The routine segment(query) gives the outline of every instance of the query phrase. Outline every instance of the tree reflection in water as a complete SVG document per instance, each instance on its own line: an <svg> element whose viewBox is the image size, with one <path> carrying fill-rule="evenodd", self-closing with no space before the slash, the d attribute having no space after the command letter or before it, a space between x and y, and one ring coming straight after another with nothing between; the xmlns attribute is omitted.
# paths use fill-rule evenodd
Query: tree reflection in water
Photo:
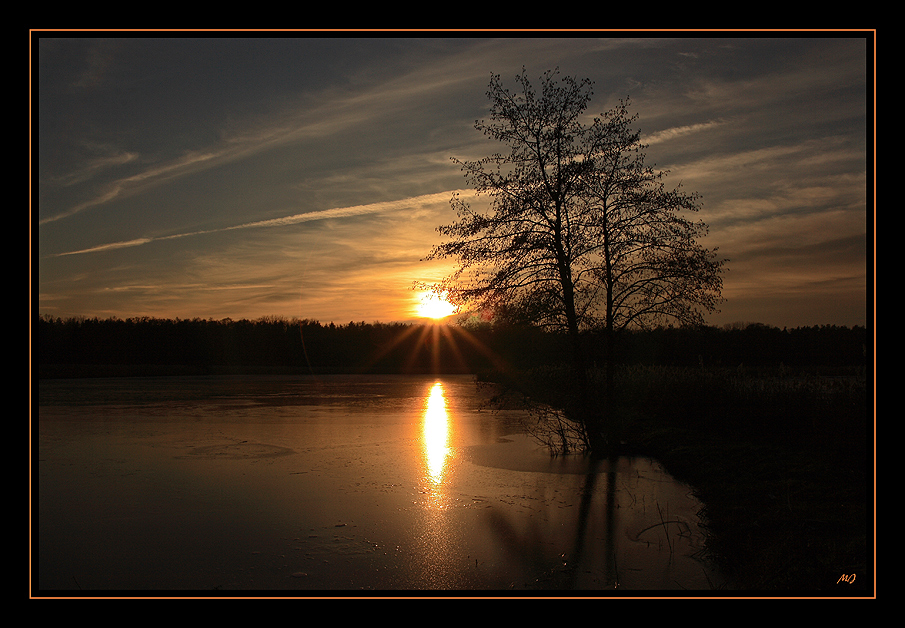
<svg viewBox="0 0 905 628"><path fill-rule="evenodd" d="M506 557L514 588L561 590L635 591L642 590L709 590L721 581L719 574L703 557L703 537L696 512L701 506L691 495L691 489L675 481L657 464L649 459L621 457L596 461L576 458L571 461L552 461L545 472L537 463L535 491L526 486L523 499L514 494L507 502L487 511L488 526Z"/></svg>
<svg viewBox="0 0 905 628"><path fill-rule="evenodd" d="M515 523L499 510L490 510L490 523L497 537L504 545L510 557L520 561L525 574L536 574L535 582L526 584L539 588L568 590L581 587L578 576L579 569L596 570L595 579L600 583L600 588L618 588L619 584L615 561L616 507L615 488L616 472L607 472L605 507L606 528L604 534L605 547L603 565L593 565L593 555L585 562L586 543L589 537L588 526L597 488L599 475L598 462L593 461L590 466L583 485L571 552L561 551L556 564L552 564L549 549L552 542L548 528L536 521L527 529L519 530ZM568 539L571 535L567 532L556 540Z"/></svg>

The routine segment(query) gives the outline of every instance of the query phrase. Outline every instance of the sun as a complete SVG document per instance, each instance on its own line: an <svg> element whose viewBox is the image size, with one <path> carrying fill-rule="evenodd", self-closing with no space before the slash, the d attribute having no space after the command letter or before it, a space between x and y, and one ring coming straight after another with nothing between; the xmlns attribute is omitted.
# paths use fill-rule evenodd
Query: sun
<svg viewBox="0 0 905 628"><path fill-rule="evenodd" d="M451 315L455 312L455 306L450 303L443 297L433 293L427 292L422 294L420 302L417 309L418 315L421 317L437 320L444 318Z"/></svg>

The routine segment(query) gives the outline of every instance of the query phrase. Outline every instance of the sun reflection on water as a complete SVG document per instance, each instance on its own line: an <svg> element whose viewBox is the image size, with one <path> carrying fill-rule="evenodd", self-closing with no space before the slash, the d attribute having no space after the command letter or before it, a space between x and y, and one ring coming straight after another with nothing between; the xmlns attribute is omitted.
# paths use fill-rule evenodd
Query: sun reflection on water
<svg viewBox="0 0 905 628"><path fill-rule="evenodd" d="M443 387L440 382L436 382L432 387L426 402L423 420L423 437L424 453L429 479L435 485L440 485L443 480L443 476L449 454L449 417L447 411L447 404Z"/></svg>

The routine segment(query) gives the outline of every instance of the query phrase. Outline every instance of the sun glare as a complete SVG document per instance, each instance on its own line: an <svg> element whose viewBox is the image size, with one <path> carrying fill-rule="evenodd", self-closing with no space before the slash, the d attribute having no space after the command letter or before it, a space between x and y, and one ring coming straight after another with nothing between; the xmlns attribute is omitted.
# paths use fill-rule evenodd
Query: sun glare
<svg viewBox="0 0 905 628"><path fill-rule="evenodd" d="M433 293L423 293L418 308L418 315L425 318L429 318L437 320L444 318L454 313L455 307L443 298Z"/></svg>

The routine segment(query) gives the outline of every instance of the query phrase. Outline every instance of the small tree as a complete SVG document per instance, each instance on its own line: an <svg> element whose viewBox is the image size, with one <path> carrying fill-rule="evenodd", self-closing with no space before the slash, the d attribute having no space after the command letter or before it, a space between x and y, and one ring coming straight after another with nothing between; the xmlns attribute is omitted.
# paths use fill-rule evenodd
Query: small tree
<svg viewBox="0 0 905 628"><path fill-rule="evenodd" d="M490 122L476 121L475 128L508 147L508 154L497 153L477 161L455 161L478 193L491 197L490 211L478 212L456 195L451 202L460 220L437 230L449 240L433 248L428 259L455 258L459 267L436 287L461 309L501 311L537 325L565 331L570 336L578 402L572 416L584 427L591 450L606 450L615 436L604 424L609 408L600 409L591 398L587 375L588 357L582 342L582 331L604 329L607 340L605 405L609 406L613 390L613 347L618 329L658 324L669 318L688 325L704 322L699 309L713 311L720 300L722 260L696 242L708 231L703 222L691 222L682 214L699 210L699 196L665 188L663 174L645 165L640 133L630 129L638 116L629 116L627 102L587 122L582 118L592 96L592 82L548 72L542 77L540 92L535 93L524 71L516 78L521 92L511 94L494 74L487 95L491 102Z"/></svg>

